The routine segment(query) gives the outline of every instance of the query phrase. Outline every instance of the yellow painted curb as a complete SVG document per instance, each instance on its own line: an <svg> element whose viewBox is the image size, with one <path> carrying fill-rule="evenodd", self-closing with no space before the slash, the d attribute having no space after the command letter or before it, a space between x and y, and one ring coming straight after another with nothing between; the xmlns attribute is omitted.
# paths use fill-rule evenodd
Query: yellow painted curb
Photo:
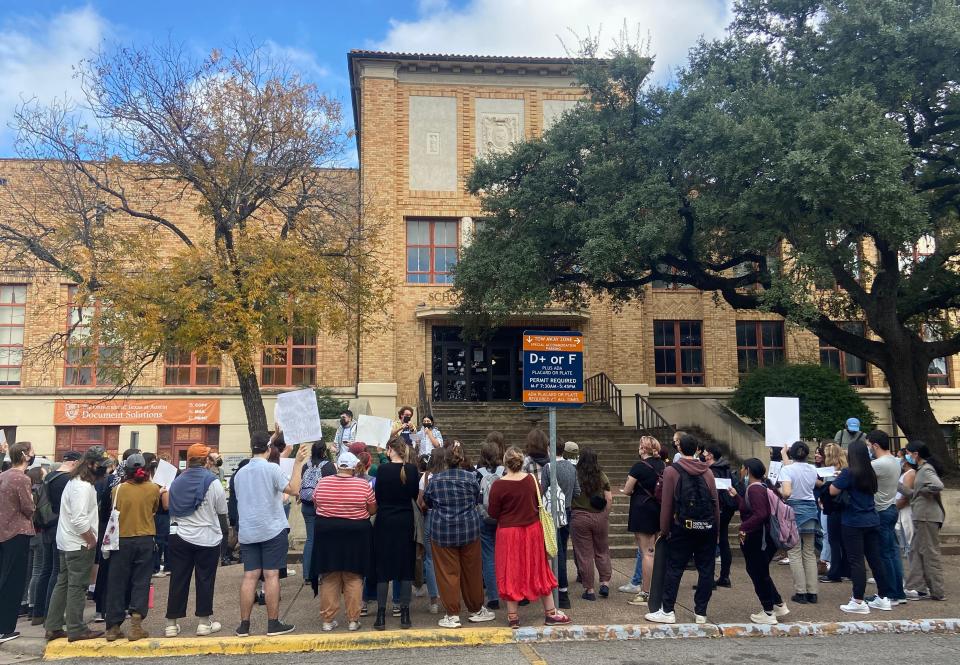
<svg viewBox="0 0 960 665"><path fill-rule="evenodd" d="M508 628L489 628L449 631L430 629L353 633L345 632L318 634L288 635L266 638L254 636L244 638L232 637L155 638L132 642L122 640L110 643L102 639L70 643L63 638L47 644L44 660L61 660L71 658L136 658L208 655L233 655L360 650L374 650L428 647L497 645L515 643L514 632Z"/></svg>

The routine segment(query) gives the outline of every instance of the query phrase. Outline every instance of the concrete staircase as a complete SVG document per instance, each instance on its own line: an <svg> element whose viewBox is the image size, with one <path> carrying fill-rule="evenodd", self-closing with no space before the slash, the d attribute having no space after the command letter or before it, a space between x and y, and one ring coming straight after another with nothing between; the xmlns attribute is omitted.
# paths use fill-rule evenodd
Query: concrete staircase
<svg viewBox="0 0 960 665"><path fill-rule="evenodd" d="M622 426L615 412L605 405L594 404L577 409L558 409L557 437L559 446L569 440L577 442L581 448L588 446L596 450L602 467L609 478L613 489L614 507L610 517L610 542L611 556L618 558L633 558L636 552L633 535L627 532L627 514L629 499L617 493L626 479L629 470L638 458L637 451L640 433L634 428ZM481 445L488 433L495 430L503 433L507 443L524 449L526 434L535 426L548 433L548 413L546 409L528 409L517 403L501 402L480 403L452 402L437 402L432 405L432 412L446 441L456 438L462 442L472 462L476 463Z"/></svg>

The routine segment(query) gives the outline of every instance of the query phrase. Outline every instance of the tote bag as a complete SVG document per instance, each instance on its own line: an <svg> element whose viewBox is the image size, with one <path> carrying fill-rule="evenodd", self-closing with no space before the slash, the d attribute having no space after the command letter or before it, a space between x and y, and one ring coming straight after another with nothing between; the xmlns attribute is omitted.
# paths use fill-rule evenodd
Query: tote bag
<svg viewBox="0 0 960 665"><path fill-rule="evenodd" d="M545 547L547 553L550 558L556 557L558 552L558 548L556 528L551 514L545 507L537 478L533 476L537 493L540 522L543 530Z"/></svg>
<svg viewBox="0 0 960 665"><path fill-rule="evenodd" d="M102 557L107 560L110 556L111 552L119 550L119 518L120 514L116 507L116 497L119 492L120 486L118 486L113 496L112 509L104 533L103 540L101 546Z"/></svg>

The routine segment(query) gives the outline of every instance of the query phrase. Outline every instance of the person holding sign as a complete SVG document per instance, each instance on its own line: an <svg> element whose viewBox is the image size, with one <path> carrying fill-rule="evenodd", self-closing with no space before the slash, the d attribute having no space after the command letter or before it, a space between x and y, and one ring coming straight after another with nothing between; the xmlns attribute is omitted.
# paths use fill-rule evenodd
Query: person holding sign
<svg viewBox="0 0 960 665"><path fill-rule="evenodd" d="M408 446L413 446L413 436L416 431L416 426L411 422L412 420L414 411L412 407L404 405L398 410L398 420L394 421L391 432L391 438L399 436Z"/></svg>
<svg viewBox="0 0 960 665"><path fill-rule="evenodd" d="M283 505L282 495L294 497L299 496L302 474L297 473L288 481L279 466L268 462L271 446L271 435L261 430L250 437L252 456L248 464L234 474L233 483L237 498L239 537L243 559L244 575L240 590L240 624L234 633L239 637L249 636L251 615L258 581L263 574L268 621L267 636L279 635L291 632L296 628L279 620L280 570L285 569L288 544L287 532L289 528ZM294 466L301 466L311 452L309 447L300 445Z"/></svg>
<svg viewBox="0 0 960 665"><path fill-rule="evenodd" d="M822 483L814 466L808 463L809 447L800 440L792 444L787 452L790 462L783 465L779 477L782 498L793 508L800 537L800 541L788 554L795 592L792 599L796 604L818 603L818 573L815 540L819 527L819 514L814 492Z"/></svg>

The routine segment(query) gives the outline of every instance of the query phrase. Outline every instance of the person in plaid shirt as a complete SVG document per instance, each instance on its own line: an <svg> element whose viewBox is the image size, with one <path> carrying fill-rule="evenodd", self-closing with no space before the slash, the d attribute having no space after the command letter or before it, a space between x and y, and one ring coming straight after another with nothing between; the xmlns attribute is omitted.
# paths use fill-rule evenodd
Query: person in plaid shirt
<svg viewBox="0 0 960 665"><path fill-rule="evenodd" d="M432 549L439 594L447 614L438 622L441 628L461 628L459 613L461 592L472 622L484 622L494 620L495 614L483 605L482 558L480 540L480 522L477 506L482 498L475 473L461 468L464 460L462 447L436 448L432 456L442 455L438 467L446 469L435 474L427 483L424 494L424 502L432 511Z"/></svg>

